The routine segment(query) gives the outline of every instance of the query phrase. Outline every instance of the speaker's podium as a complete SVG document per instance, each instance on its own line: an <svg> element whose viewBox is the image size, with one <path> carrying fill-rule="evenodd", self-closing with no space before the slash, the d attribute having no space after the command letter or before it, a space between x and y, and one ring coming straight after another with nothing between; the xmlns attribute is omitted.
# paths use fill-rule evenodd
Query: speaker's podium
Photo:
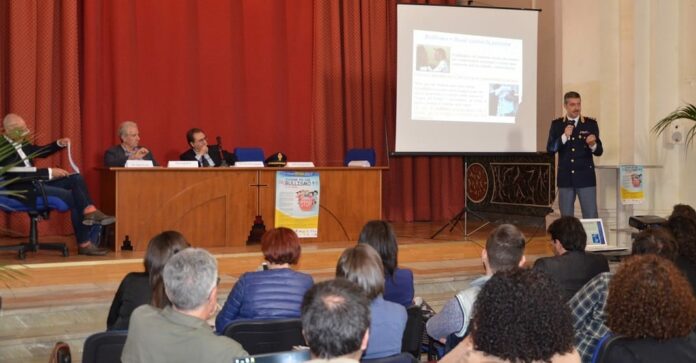
<svg viewBox="0 0 696 363"><path fill-rule="evenodd" d="M640 167L643 171L648 171L663 168L659 165L620 164L617 165L596 165L595 169L602 170L612 170L615 174L615 178L613 183L613 187L615 194L615 216L614 227L609 230L614 233L610 240L619 247L623 247L630 248L632 243L631 238L631 234L634 230L629 227L629 217L633 216L634 212L633 206L638 203L625 203L622 197L622 185L623 183L621 171L622 167ZM598 197L602 194L598 189ZM641 175L642 178L646 177ZM601 180L601 175L599 179Z"/></svg>
<svg viewBox="0 0 696 363"><path fill-rule="evenodd" d="M276 186L276 171L309 171L318 173L321 181L318 238L303 238L302 242L355 242L362 227L367 221L382 218L382 174L384 167L357 168L339 167L289 168L157 168L101 168L102 209L116 216L115 235L116 247L128 236L136 251L144 251L151 237L165 230L178 230L196 247L224 247L245 246L252 225L257 215L262 215L267 228L274 226Z"/></svg>

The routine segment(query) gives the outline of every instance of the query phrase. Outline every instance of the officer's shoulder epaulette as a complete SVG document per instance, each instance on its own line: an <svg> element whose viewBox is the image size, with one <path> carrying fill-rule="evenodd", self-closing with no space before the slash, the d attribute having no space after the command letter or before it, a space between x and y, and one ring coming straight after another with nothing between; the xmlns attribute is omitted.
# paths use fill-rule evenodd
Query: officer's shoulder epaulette
<svg viewBox="0 0 696 363"><path fill-rule="evenodd" d="M584 120L590 121L597 122L595 117L582 116L586 119Z"/></svg>

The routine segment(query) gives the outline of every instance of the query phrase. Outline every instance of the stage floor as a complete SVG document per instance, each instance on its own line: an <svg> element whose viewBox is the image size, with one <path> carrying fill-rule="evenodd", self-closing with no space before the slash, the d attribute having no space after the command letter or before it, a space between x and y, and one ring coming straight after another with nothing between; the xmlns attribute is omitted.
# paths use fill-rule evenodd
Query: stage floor
<svg viewBox="0 0 696 363"><path fill-rule="evenodd" d="M15 253L8 251L0 252L0 264L11 265L23 274L18 279L5 281L6 286L11 288L49 286L68 284L119 282L126 273L133 271L141 271L144 252L117 251L102 257L81 256L76 254L74 241L71 236L49 237L45 240L61 240L66 242L71 249L71 255L65 258L55 251L28 252L25 260L18 260ZM461 223L451 231L448 227L434 239L430 239L431 235L445 223L418 222L420 223L395 223L394 227L400 244L399 264L412 269L417 277L423 274L446 274L462 268L472 272L481 271L480 254L486 238L493 227L489 224L465 240ZM303 244L302 255L297 269L313 274L318 278L330 277L334 271L336 261L345 247L353 245L355 241ZM244 247L208 249L218 258L220 275L234 279L244 272L256 269L263 260L259 244ZM522 229L529 240L526 254L531 256L552 254L544 230L528 229ZM21 240L3 238L0 242L7 244ZM472 223L467 230L473 230L478 226Z"/></svg>

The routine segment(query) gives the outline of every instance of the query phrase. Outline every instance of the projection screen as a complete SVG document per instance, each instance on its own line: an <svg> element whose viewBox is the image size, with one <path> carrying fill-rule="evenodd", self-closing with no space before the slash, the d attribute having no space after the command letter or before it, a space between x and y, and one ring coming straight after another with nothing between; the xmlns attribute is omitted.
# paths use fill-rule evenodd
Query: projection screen
<svg viewBox="0 0 696 363"><path fill-rule="evenodd" d="M397 98L395 154L445 154L505 152L536 152L537 104L537 45L538 11L534 10L447 6L407 5L400 4L397 8Z"/></svg>

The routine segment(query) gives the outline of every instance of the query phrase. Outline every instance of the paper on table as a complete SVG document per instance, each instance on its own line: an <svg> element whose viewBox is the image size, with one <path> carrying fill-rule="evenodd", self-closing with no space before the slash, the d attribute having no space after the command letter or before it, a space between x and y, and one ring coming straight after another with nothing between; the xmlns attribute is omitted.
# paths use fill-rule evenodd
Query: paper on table
<svg viewBox="0 0 696 363"><path fill-rule="evenodd" d="M67 149L68 147L68 152L69 162L71 167L75 173L79 174L80 172L79 168L78 167L75 163L72 156L71 147L71 142L68 142Z"/></svg>

